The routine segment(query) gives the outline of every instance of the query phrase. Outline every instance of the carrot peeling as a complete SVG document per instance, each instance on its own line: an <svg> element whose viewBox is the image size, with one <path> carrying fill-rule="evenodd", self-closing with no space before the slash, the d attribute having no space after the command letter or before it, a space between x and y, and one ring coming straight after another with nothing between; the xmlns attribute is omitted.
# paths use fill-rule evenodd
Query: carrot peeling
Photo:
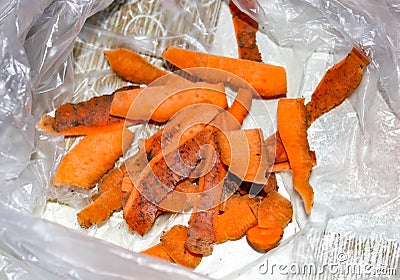
<svg viewBox="0 0 400 280"><path fill-rule="evenodd" d="M244 181L253 182L259 184L265 184L267 180L266 173L268 171L270 163L274 159L268 159L267 156L261 129L250 129L246 130L239 130L229 131L225 133L219 133L217 137L218 144L221 150L221 157L223 162L228 165L230 171Z"/></svg>
<svg viewBox="0 0 400 280"><path fill-rule="evenodd" d="M229 5L230 11L232 15L232 19L236 36L238 47L238 52L239 58L244 59L261 62L262 60L261 55L258 48L256 40L256 33L258 30L258 23L246 14L244 13L230 0Z"/></svg>
<svg viewBox="0 0 400 280"><path fill-rule="evenodd" d="M292 172L294 189L299 193L303 200L305 210L308 215L311 213L314 195L313 189L309 183L310 176L313 165L310 155L310 151L307 136L307 129L306 110L303 97L296 99L281 99L278 103L278 129L289 160Z"/></svg>
<svg viewBox="0 0 400 280"><path fill-rule="evenodd" d="M58 186L76 186L84 188L92 188L101 177L104 174L114 166L115 162L131 144L134 138L134 134L126 129L124 130L115 130L105 133L90 134L86 136L69 152L63 157L59 165L53 180L53 185Z"/></svg>
<svg viewBox="0 0 400 280"><path fill-rule="evenodd" d="M227 170L225 166L220 159L217 151L216 161L212 169L206 174L199 179L199 191L202 192L198 202L194 207L193 212L189 221L189 226L187 239L184 246L191 252L206 256L211 254L213 250L213 245L215 242L214 227L216 216L218 215L222 192L222 187ZM216 144L211 142L214 146L216 150Z"/></svg>
<svg viewBox="0 0 400 280"><path fill-rule="evenodd" d="M191 83L185 82L181 85L172 85L156 86L144 88L138 88L117 92L113 99L110 110L111 115L138 121L142 120L146 121L151 119L157 122L166 122L176 113L182 109L195 104L204 103L213 104L221 108L227 108L227 103L225 89L222 83L214 85L206 83Z"/></svg>
<svg viewBox="0 0 400 280"><path fill-rule="evenodd" d="M115 129L122 129L124 125L124 119L108 115L110 110L110 109L114 94L110 95L105 95L97 97L94 97L86 101L74 104L72 103L68 103L61 106L55 111L55 116L53 117L47 115L43 116L38 126L42 129L51 132L62 134L68 136L78 136L93 133L103 133Z"/></svg>
<svg viewBox="0 0 400 280"><path fill-rule="evenodd" d="M175 188L173 192L169 193L161 202L159 205L159 209L162 211L170 212L174 213L188 211L194 207L196 201L195 198L197 197L194 195L199 193L199 187L193 183L189 180L185 180L178 183ZM193 194L192 195L187 194Z"/></svg>
<svg viewBox="0 0 400 280"><path fill-rule="evenodd" d="M163 199L173 190L178 182L188 177L195 168L199 158L199 154L195 151L199 151L201 146L209 141L212 131L203 129L201 125L191 131L192 135L186 136L187 141L182 143L177 150L174 149L170 152L160 153L154 157L139 175L136 182L133 182L141 194L140 196L130 196L124 208L124 217L129 226L138 233L143 235L150 229L154 222L157 215L158 206ZM174 170L170 169L167 162L174 165L177 168Z"/></svg>
<svg viewBox="0 0 400 280"><path fill-rule="evenodd" d="M268 177L268 179L266 183L263 187L262 194L264 196L271 192L276 191L278 191L278 185L275 173L270 173ZM272 172L274 172L273 169ZM275 165L274 166L275 168Z"/></svg>
<svg viewBox="0 0 400 280"><path fill-rule="evenodd" d="M310 126L317 118L339 105L354 92L361 82L365 70L369 63L369 59L360 52L354 47L347 56L341 61L328 70L315 90L312 95L311 101L306 104L307 116L307 126Z"/></svg>
<svg viewBox="0 0 400 280"><path fill-rule="evenodd" d="M108 173L104 175L99 183L99 190L100 194L99 197L86 207L77 214L78 221L81 226L85 228L88 228L94 224L99 224L109 218L112 212L116 211L122 208L122 198L123 194L121 190L123 175L124 173L119 168L115 168Z"/></svg>
<svg viewBox="0 0 400 280"><path fill-rule="evenodd" d="M150 63L139 54L133 51L123 48L119 48L119 49L103 51L109 63L112 70L119 76L128 81L138 84L143 84L147 85L151 83L161 77L169 73L158 68Z"/></svg>
<svg viewBox="0 0 400 280"><path fill-rule="evenodd" d="M167 253L173 260L176 263L192 269L196 268L202 260L202 255L194 254L186 249L185 246L186 237L188 233L188 229L182 225L176 225L161 236L161 244L164 249Z"/></svg>
<svg viewBox="0 0 400 280"><path fill-rule="evenodd" d="M141 252L143 254L144 254L158 258L165 260L169 262L174 262L172 258L170 256L165 250L163 245L160 243L157 244Z"/></svg>
<svg viewBox="0 0 400 280"><path fill-rule="evenodd" d="M285 96L287 91L286 72L283 67L248 60L225 57L204 53L176 48L177 47L170 46L163 52L162 56L169 62L183 70L190 72L189 68L200 67L214 68L226 71L234 74L246 81L255 89L262 98L275 98ZM222 82L226 82L226 77L222 75L210 75L209 71L195 71L191 73L212 83Z"/></svg>
<svg viewBox="0 0 400 280"><path fill-rule="evenodd" d="M237 240L243 237L246 233L249 228L257 224L257 219L249 205L249 200L243 199L240 203L233 207L227 210L222 214L217 217L214 228L215 235L217 244L225 242L229 240Z"/></svg>
<svg viewBox="0 0 400 280"><path fill-rule="evenodd" d="M272 172L277 172L291 170L290 162L287 160L288 161L277 162L279 163L274 163L272 170ZM316 155L314 151L310 151L310 155L312 163L313 167L314 166L317 164Z"/></svg>

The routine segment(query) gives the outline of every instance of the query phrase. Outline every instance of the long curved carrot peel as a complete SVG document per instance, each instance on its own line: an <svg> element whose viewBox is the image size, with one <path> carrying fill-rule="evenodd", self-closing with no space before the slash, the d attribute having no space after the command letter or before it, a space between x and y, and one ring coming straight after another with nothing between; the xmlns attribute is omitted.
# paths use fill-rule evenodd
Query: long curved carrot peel
<svg viewBox="0 0 400 280"><path fill-rule="evenodd" d="M114 166L115 162L131 144L135 134L126 129L122 130L113 130L103 133L90 134L86 136L69 152L63 157L58 167L55 175L53 179L53 185L58 186L76 186L84 188L92 188L103 175Z"/></svg>
<svg viewBox="0 0 400 280"><path fill-rule="evenodd" d="M276 162L275 162L272 168L271 172L277 172L291 170L291 167L289 161L287 160L288 161ZM313 167L314 166L316 166L317 162L315 151L310 151L310 155Z"/></svg>
<svg viewBox="0 0 400 280"><path fill-rule="evenodd" d="M235 119L238 123L241 126L251 107L252 101L252 93L250 90L246 89L240 88L237 93L237 95L231 106L226 110L228 114L231 114ZM233 128L230 127L231 131Z"/></svg>
<svg viewBox="0 0 400 280"><path fill-rule="evenodd" d="M114 94L90 98L92 99L74 104L72 103L68 103L61 106L55 111L55 117L48 115L43 116L38 126L41 129L51 132L62 134L68 136L79 136L94 133L103 133L115 129L121 129L124 125L124 119L118 117L110 116L109 113Z"/></svg>
<svg viewBox="0 0 400 280"><path fill-rule="evenodd" d="M119 48L119 49L103 51L109 63L112 70L119 76L128 81L138 84L143 84L147 85L151 83L161 77L168 74L168 72L162 70L155 66L150 63L139 54L133 51L123 48Z"/></svg>
<svg viewBox="0 0 400 280"><path fill-rule="evenodd" d="M239 59L220 56L194 51L181 49L171 46L170 45L162 54L163 58L183 70L189 72L193 75L206 80L211 83L225 82L227 76L208 71L191 71L190 68L201 67L211 68L223 70L234 74L243 79L253 87L262 98L270 99L285 96L287 91L286 70L282 67L243 59ZM230 82L234 83L237 82L233 80Z"/></svg>
<svg viewBox="0 0 400 280"><path fill-rule="evenodd" d="M369 63L368 58L362 53L355 48L353 48L348 55L348 56L328 70L315 90L312 95L311 101L306 104L307 128L319 117L339 105L355 91L361 82L364 72ZM276 133L264 140L267 147L269 146L275 145L276 148L275 152L276 156L273 172L291 169L290 166L285 149L282 143L278 130ZM315 154L310 154L314 163Z"/></svg>
<svg viewBox="0 0 400 280"><path fill-rule="evenodd" d="M360 84L366 67L370 63L367 57L355 48L353 48L347 56L347 57L329 69L322 79L313 93L311 99L311 101L306 104L307 116L307 128L320 116L334 108L340 104L355 91Z"/></svg>
<svg viewBox="0 0 400 280"><path fill-rule="evenodd" d="M307 127L306 110L303 97L297 99L280 99L278 103L278 129L289 160L292 171L293 183L294 188L299 194L303 200L305 211L308 215L311 213L314 197L313 187L309 184L309 180L313 164L310 155L310 151L307 136Z"/></svg>
<svg viewBox="0 0 400 280"><path fill-rule="evenodd" d="M229 5L230 11L232 15L232 20L234 27L237 42L238 46L238 54L239 58L244 59L261 62L262 60L261 55L258 48L256 40L256 33L258 30L258 23L246 14L244 13L230 0Z"/></svg>
<svg viewBox="0 0 400 280"><path fill-rule="evenodd" d="M118 210L122 208L122 199L123 193L121 190L122 182L124 173L118 168L114 168L108 173L104 175L99 183L99 190L100 194L98 198L94 200L91 204L86 207L77 214L77 218L80 225L85 228L88 228L94 224L99 224L109 218L112 212Z"/></svg>

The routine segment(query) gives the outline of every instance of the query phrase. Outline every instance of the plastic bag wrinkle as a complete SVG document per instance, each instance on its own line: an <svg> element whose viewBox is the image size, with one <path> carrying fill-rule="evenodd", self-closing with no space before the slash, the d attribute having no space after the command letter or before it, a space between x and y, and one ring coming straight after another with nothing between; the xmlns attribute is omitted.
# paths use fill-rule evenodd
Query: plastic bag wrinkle
<svg viewBox="0 0 400 280"><path fill-rule="evenodd" d="M28 94L30 90L29 75L29 64L22 49L22 45L18 37L15 19L17 15L18 2L12 2L5 6L0 19L0 35L2 39L0 43L0 69L3 69L0 73L0 128L2 132L0 135L0 165L2 168L0 172L0 181L11 179L16 177L23 169L28 164L30 153L33 148L33 140L34 126L30 112L31 101L31 96ZM8 141L13 138L13 141Z"/></svg>
<svg viewBox="0 0 400 280"><path fill-rule="evenodd" d="M32 266L45 271L49 275L54 274L64 279L92 279L95 274L97 279L165 279L171 277L171 279L207 279L186 269L178 269L173 265L160 260L156 260L148 256L137 254L100 240L81 235L77 232L35 217L25 215L0 206L0 220L3 228L0 232L0 254L3 250L14 259L20 257ZM27 230L30 238L25 238Z"/></svg>
<svg viewBox="0 0 400 280"><path fill-rule="evenodd" d="M399 133L398 113L400 106L399 98L398 41L396 26L399 11L397 3L389 0L381 1L381 6L370 0L361 6L354 1L289 0L285 1L256 1L256 8L243 6L251 16L260 20L262 34L270 37L278 48L296 48L284 62L290 71L303 80L308 73L306 68L313 63L316 52L326 53L332 59L326 67L340 60L355 42L366 51L372 60L359 90L342 105L316 122L310 130L311 144L317 153L318 166L314 167L312 181L318 196L311 221L301 214L301 202L292 189L289 174L281 176L296 208L296 218L302 230L277 248L242 268L236 267L226 278L267 279L268 274L262 274L259 269L266 260L282 264L314 262L320 264L332 259L349 240L365 244L360 233L364 229L378 235L383 230L389 231L373 248L388 255L382 248L398 246L398 236L392 234L398 230L396 225L388 227L392 219L381 219L389 209L374 211L374 207L382 204L391 206L390 210L399 213L393 199L399 195L398 145L395 140ZM35 140L35 157L31 163L29 157L33 147L33 122L26 121L53 109L65 101L74 99L72 84L73 80L81 82L80 91L89 97L91 93L85 87L94 83L80 76L74 76L72 65L72 41L82 27L84 18L109 4L96 1L42 1L33 19L28 18L15 28L15 21L5 17L0 22L8 21L14 27L8 30L0 29L7 39L5 47L12 55L11 64L2 58L0 66L13 65L19 80L9 79L13 90L16 85L18 95L0 91L5 110L0 110L0 129L12 127L5 141L20 133L15 142L0 141L9 145L6 160L0 158L0 163L17 168L7 175L14 178L0 188L0 203L27 213L23 215L0 206L0 220L4 228L0 233L8 238L0 238L0 264L7 263L9 274L5 277L21 279L32 269L39 275L55 275L69 278L90 279L95 275L99 279L168 277L175 273L197 279L201 276L177 268L85 236L31 216L35 209L40 212L46 198L52 169L62 153L57 137L49 147L40 144L40 138ZM160 39L141 33L141 50L157 56L167 44L181 39L181 47L209 49L208 34L198 41L196 34L211 32L201 14L191 35L171 34ZM290 81L289 96L294 97L309 94L312 88L303 83ZM106 34L122 45L133 46L122 33L114 37L100 30L99 38ZM48 4L46 16L36 21L38 12ZM117 213L110 223L110 231L119 226ZM27 35L28 41L22 47L23 39L32 21L35 27ZM34 105L31 112L30 85L34 85ZM378 264L388 263L398 266L393 260L380 259ZM95 235L104 229L93 228L87 234ZM308 81L316 83L322 71ZM55 30L64 26L63 20L70 30ZM290 64L290 58L297 58L297 65ZM91 25L88 29L99 30L90 19ZM47 42L43 50L36 50L43 42ZM21 258L27 260L29 267L20 263ZM71 23L67 14L71 8L76 13L71 13ZM10 49L14 40L19 48ZM336 251L328 255L328 251L333 246ZM30 79L30 63L32 63L32 82ZM8 108L15 108L17 113L13 114ZM274 54L268 52L266 57L273 58ZM295 274L283 278L297 278ZM51 154L51 158L44 158L47 153ZM19 153L9 153L17 148ZM195 9L200 9L201 5L197 3ZM394 238L391 244L386 238ZM269 279L277 279L276 273ZM141 250L137 243L134 249ZM236 0L238 4L247 2Z"/></svg>

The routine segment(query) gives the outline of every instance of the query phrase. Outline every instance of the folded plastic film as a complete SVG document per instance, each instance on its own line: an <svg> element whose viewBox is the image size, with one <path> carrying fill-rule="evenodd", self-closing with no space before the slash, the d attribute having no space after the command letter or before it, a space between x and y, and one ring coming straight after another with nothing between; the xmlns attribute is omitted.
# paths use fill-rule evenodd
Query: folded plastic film
<svg viewBox="0 0 400 280"><path fill-rule="evenodd" d="M144 52L152 62L160 63L157 57L168 43L203 50L213 47L214 22L209 21L210 10L218 9L220 1L165 1L152 7L163 11L155 15L148 10L145 2L139 6L144 17L131 10L129 29L122 23L116 24L122 6L135 4L136 1L115 1L106 13L91 19L80 34L76 44L81 46L72 58L72 46L86 19L95 12L105 8L110 1L83 1L43 1L33 9L28 7L32 4L15 1L5 6L1 5L0 21L2 42L1 75L5 87L0 87L0 127L1 131L0 180L18 177L3 184L0 189L0 200L7 208L0 207L0 217L4 226L0 243L0 267L4 267L2 277L18 279L33 275L82 279L97 278L180 279L202 277L188 271L79 234L40 219L16 213L8 207L29 213L40 212L48 195L49 180L63 151L61 138L46 135L34 136L35 119L64 102L111 92L120 85L107 69L102 53L103 47L124 46ZM368 228L372 236L386 232L374 248L394 247L384 254L398 256L396 227L388 227L390 220L375 218L391 211L380 205L386 205L396 213L400 210L390 202L398 194L400 160L398 156L400 125L398 121L399 103L397 60L399 56L397 26L399 9L394 1L366 1L362 6L352 1L245 1L233 0L243 9L260 22L259 42L263 43L263 57L265 62L279 62L285 66L289 75L288 96L309 96L326 70L345 56L353 44L364 49L372 60L360 87L353 96L338 108L318 120L309 130L310 143L317 155L318 165L314 168L311 183L314 187L316 201L311 224L301 213L301 201L291 187L290 174L283 174L281 178L292 197L297 219L302 230L259 259L255 255L244 264L223 266L230 271L215 271L211 275L220 278L267 279L265 261L278 265L282 264L335 261L339 252L328 254L330 248L344 248L353 235L356 241L370 237L359 235ZM158 37L135 29L133 22L138 23L147 19ZM397 262L387 258L371 264L397 268ZM270 279L295 278L299 275L279 275L275 273ZM357 260L357 250L349 250L347 254ZM91 62L93 67L91 73L84 73ZM181 29L172 28L172 24L178 22ZM57 197L67 197L67 193L57 193ZM376 223L369 224L373 213ZM111 11L114 18L105 17ZM185 12L175 14L176 8ZM138 41L128 40L130 36ZM327 277L338 276L331 273ZM396 241L389 244L388 239ZM214 21L219 17L211 16Z"/></svg>

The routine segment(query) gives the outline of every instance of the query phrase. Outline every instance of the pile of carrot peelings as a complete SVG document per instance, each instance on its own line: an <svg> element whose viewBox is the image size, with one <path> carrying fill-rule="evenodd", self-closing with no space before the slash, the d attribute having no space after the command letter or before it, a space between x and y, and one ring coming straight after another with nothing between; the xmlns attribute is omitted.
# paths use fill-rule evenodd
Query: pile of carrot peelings
<svg viewBox="0 0 400 280"><path fill-rule="evenodd" d="M141 252L191 268L197 267L204 256L211 255L216 244L245 237L253 250L264 252L276 247L283 235L285 227L292 221L293 212L291 202L279 193L275 173L288 170L292 171L293 187L303 201L305 214L311 214L314 198L313 189L309 182L313 166L317 164L315 152L310 151L306 131L316 119L340 104L359 86L369 60L354 47L347 57L327 71L312 95L311 101L306 104L302 98L285 98L287 89L286 72L283 67L263 63L255 39L258 25L230 3L238 45L238 58L223 57L169 46L161 57L184 71L185 75L170 73L152 65L138 53L125 49L106 50L105 54L113 71L134 85L116 90L112 93L75 104L64 104L56 110L53 116L43 115L38 128L70 138L80 136L79 141L60 161L52 181L55 187L78 187L86 189L97 187L98 193L91 204L80 210L77 219L82 228L103 224L114 211L122 210L127 226L132 232L144 236L153 226L158 216L164 213L185 213L191 217L186 225L176 225L161 235L159 243ZM242 123L248 114L254 98L278 99L277 132L265 138L260 128L242 129ZM128 157L125 153L136 139L129 126L149 123L160 124L161 129L142 141L138 152ZM228 86L236 89L236 95L230 106L224 89Z"/></svg>

